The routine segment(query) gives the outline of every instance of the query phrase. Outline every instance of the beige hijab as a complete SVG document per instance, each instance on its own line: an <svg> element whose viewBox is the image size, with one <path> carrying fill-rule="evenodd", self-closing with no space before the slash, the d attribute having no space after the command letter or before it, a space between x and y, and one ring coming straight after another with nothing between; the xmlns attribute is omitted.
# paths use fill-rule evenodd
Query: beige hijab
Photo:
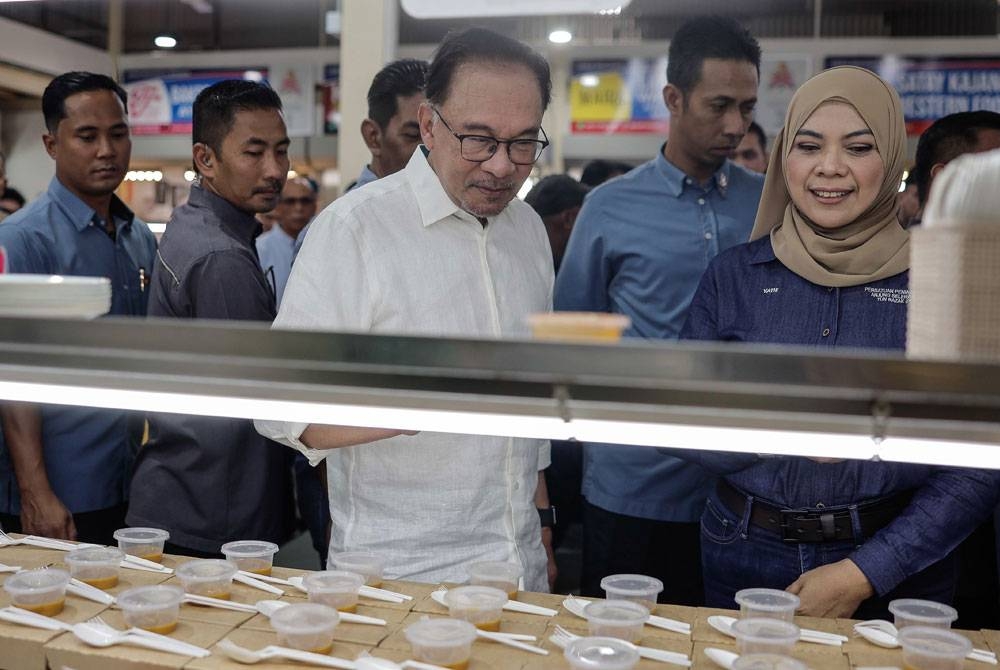
<svg viewBox="0 0 1000 670"><path fill-rule="evenodd" d="M816 284L829 287L839 287L859 285L898 274L909 268L909 233L900 226L896 217L896 197L902 174L906 139L900 101L893 88L869 70L851 66L828 69L810 79L795 93L788 110L784 126L775 140L751 241L770 233L774 254L790 270ZM877 149L884 163L884 175L880 190L872 203L856 220L836 229L826 230L812 224L791 202L785 176L785 164L796 134L819 106L830 101L842 102L852 106L872 131Z"/></svg>

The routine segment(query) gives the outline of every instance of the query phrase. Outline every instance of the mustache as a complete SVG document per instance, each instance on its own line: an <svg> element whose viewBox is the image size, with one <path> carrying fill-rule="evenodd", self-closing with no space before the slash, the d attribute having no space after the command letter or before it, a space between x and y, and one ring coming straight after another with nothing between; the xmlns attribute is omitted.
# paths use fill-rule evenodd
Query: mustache
<svg viewBox="0 0 1000 670"><path fill-rule="evenodd" d="M511 181L506 181L483 179L479 179L467 183L467 186L472 187L484 188L494 190L509 190L514 188L515 184Z"/></svg>
<svg viewBox="0 0 1000 670"><path fill-rule="evenodd" d="M266 186L255 188L252 193L262 193L272 191L280 193L281 189L280 183L276 180L266 182Z"/></svg>

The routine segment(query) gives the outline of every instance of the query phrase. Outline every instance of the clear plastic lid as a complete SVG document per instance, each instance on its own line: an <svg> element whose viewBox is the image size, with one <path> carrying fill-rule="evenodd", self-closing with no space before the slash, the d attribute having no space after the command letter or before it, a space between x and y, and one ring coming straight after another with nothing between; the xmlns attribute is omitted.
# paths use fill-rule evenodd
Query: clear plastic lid
<svg viewBox="0 0 1000 670"><path fill-rule="evenodd" d="M306 575L303 579L303 585L307 592L357 592L365 582L364 577L354 572L342 571L324 571Z"/></svg>
<svg viewBox="0 0 1000 670"><path fill-rule="evenodd" d="M612 594L628 597L646 597L655 600L655 596L663 591L663 583L658 579L643 575L635 574L618 574L604 577L601 581L601 586L610 598Z"/></svg>
<svg viewBox="0 0 1000 670"><path fill-rule="evenodd" d="M468 564L466 567L466 572L472 582L479 580L493 582L509 582L517 584L523 573L523 568L517 563L498 561L485 561Z"/></svg>
<svg viewBox="0 0 1000 670"><path fill-rule="evenodd" d="M641 604L633 601L621 600L594 600L584 607L584 614L588 620L597 623L613 625L626 625L631 624L642 625L649 617L649 610Z"/></svg>
<svg viewBox="0 0 1000 670"><path fill-rule="evenodd" d="M4 583L4 589L13 595L29 595L33 593L42 593L65 588L70 579L70 573L64 570L53 568L41 568L37 569L23 570L8 577Z"/></svg>
<svg viewBox="0 0 1000 670"><path fill-rule="evenodd" d="M383 571L386 562L384 557L378 554L367 552L342 552L340 553L332 554L329 558L330 563L340 570L358 573L364 575L381 575Z"/></svg>
<svg viewBox="0 0 1000 670"><path fill-rule="evenodd" d="M125 557L125 553L120 549L116 547L83 547L85 548L76 549L66 554L64 561L71 566L75 564L80 565L90 565L113 564L117 565Z"/></svg>
<svg viewBox="0 0 1000 670"><path fill-rule="evenodd" d="M780 612L795 611L800 603L799 597L791 593L775 589L761 588L751 588L738 591L735 596L735 602L741 606L760 611Z"/></svg>
<svg viewBox="0 0 1000 670"><path fill-rule="evenodd" d="M229 542L221 546L221 553L228 557L239 558L249 558L266 557L271 556L276 553L279 549L278 545L272 542L252 540L244 540L240 541Z"/></svg>
<svg viewBox="0 0 1000 670"><path fill-rule="evenodd" d="M744 654L735 659L732 666L732 670L807 670L806 664L787 656L775 654Z"/></svg>
<svg viewBox="0 0 1000 670"><path fill-rule="evenodd" d="M581 637L568 643L564 650L564 656L574 668L585 670L630 670L639 660L639 653L636 647L630 643L616 638L604 637Z"/></svg>
<svg viewBox="0 0 1000 670"><path fill-rule="evenodd" d="M912 599L897 599L889 602L889 611L897 618L897 628L900 623L898 619L906 619L906 624L919 625L934 625L947 627L959 617L956 609L947 605L928 600Z"/></svg>
<svg viewBox="0 0 1000 670"><path fill-rule="evenodd" d="M447 618L428 618L410 625L404 631L404 635L411 644L423 647L451 647L471 644L477 636L477 629L472 624L465 621Z"/></svg>
<svg viewBox="0 0 1000 670"><path fill-rule="evenodd" d="M147 543L164 542L169 539L170 535L168 531L160 529L144 527L136 527L134 528L124 528L116 530L113 535L114 539L131 543Z"/></svg>
<svg viewBox="0 0 1000 670"><path fill-rule="evenodd" d="M473 609L486 610L501 609L508 601L507 593L499 589L486 586L463 586L450 589L445 593L445 601L448 607L466 610Z"/></svg>
<svg viewBox="0 0 1000 670"><path fill-rule="evenodd" d="M183 581L218 581L231 580L238 570L236 565L226 560L218 559L195 559L178 566L175 570L175 574Z"/></svg>
<svg viewBox="0 0 1000 670"><path fill-rule="evenodd" d="M793 623L779 619L763 618L749 618L735 621L732 626L733 633L739 639L764 642L786 642L793 645L799 638L800 634L800 628Z"/></svg>
<svg viewBox="0 0 1000 670"><path fill-rule="evenodd" d="M185 593L181 588L169 585L153 585L136 587L124 591L116 597L118 605L124 610L145 611L158 610L179 605L183 600Z"/></svg>
<svg viewBox="0 0 1000 670"><path fill-rule="evenodd" d="M905 659L907 654L914 654L927 658L940 660L953 659L963 659L973 648L971 641L959 633L945 629L922 626L909 626L899 631L898 639L903 649Z"/></svg>
<svg viewBox="0 0 1000 670"><path fill-rule="evenodd" d="M271 626L280 633L295 634L321 633L336 627L340 620L337 610L328 606L312 603L291 604L274 612L270 618Z"/></svg>

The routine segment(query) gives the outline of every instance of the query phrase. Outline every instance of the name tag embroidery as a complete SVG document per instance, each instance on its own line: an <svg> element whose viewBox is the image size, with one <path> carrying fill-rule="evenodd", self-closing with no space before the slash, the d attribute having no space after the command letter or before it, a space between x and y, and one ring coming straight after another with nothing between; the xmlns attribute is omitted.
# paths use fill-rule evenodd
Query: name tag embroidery
<svg viewBox="0 0 1000 670"><path fill-rule="evenodd" d="M897 289L881 288L865 287L865 292L877 302L899 304L908 304L910 301L910 289Z"/></svg>
<svg viewBox="0 0 1000 670"><path fill-rule="evenodd" d="M779 291L779 287L773 287L771 288L766 288L762 289L763 294L777 294Z"/></svg>

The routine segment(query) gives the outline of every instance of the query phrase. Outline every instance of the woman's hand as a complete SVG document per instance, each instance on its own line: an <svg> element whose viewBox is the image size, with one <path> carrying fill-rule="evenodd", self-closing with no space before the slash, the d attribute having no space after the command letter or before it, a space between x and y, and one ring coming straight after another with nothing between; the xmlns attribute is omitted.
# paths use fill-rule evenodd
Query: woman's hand
<svg viewBox="0 0 1000 670"><path fill-rule="evenodd" d="M805 616L850 618L862 602L873 595L874 591L864 574L851 559L844 559L837 562L819 567L804 573L785 590L799 596L801 602L797 614Z"/></svg>

